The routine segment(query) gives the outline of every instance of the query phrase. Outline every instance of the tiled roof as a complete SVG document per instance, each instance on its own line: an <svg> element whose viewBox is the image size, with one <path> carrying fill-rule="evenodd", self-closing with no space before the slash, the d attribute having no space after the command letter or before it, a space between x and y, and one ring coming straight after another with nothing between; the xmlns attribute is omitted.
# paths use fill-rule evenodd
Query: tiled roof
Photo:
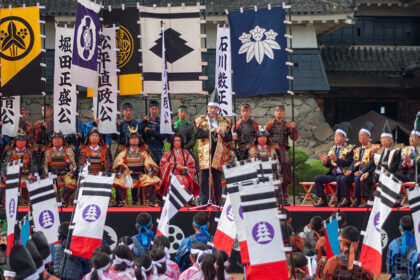
<svg viewBox="0 0 420 280"><path fill-rule="evenodd" d="M420 46L322 46L320 49L326 72L338 74L348 74L389 77L398 77L420 68Z"/></svg>
<svg viewBox="0 0 420 280"><path fill-rule="evenodd" d="M127 7L136 5L137 4L150 6L154 4L161 6L166 6L169 2L173 6L177 6L184 2L187 5L194 5L198 2L206 6L206 11L208 15L221 15L225 13L225 9L230 11L237 10L241 7L245 9L253 9L254 6L263 7L267 7L267 0L261 0L188 0L122 0L104 0L103 5L117 7L124 3ZM348 13L354 11L354 0L289 0L292 7L292 13L300 15L310 15L327 14ZM27 0L25 5L32 5L38 2L42 5L46 7L46 12L48 16L75 15L76 0ZM10 3L20 7L22 1L14 1L0 0L0 3L7 6ZM284 1L288 4L288 1L273 0L268 2L273 6L281 6Z"/></svg>

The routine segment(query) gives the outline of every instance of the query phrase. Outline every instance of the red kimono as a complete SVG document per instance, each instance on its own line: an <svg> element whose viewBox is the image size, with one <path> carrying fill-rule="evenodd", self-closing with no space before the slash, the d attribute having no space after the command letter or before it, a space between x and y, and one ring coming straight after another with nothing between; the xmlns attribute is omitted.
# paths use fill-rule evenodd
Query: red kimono
<svg viewBox="0 0 420 280"><path fill-rule="evenodd" d="M193 157L186 149L171 149L162 156L160 163L160 169L161 173L162 185L158 192L161 196L165 195L168 185L169 175L172 171L182 185L195 196L199 196L199 185L195 173L196 170L195 165L195 161ZM181 170L180 167L185 166L188 168L185 170Z"/></svg>

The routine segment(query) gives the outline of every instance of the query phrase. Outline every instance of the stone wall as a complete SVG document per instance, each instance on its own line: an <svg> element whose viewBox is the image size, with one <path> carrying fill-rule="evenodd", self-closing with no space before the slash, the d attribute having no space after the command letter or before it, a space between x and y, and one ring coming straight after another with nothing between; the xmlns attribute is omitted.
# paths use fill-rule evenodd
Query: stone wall
<svg viewBox="0 0 420 280"><path fill-rule="evenodd" d="M312 158L316 158L319 152L327 151L333 140L333 133L330 127L325 121L324 117L312 94L299 94L295 96L295 120L298 126L299 138L295 146L303 149L309 153ZM277 104L281 104L285 105L286 113L286 120L290 122L292 114L292 100L290 95L265 95L249 98L237 98L238 118L239 116L239 106L243 103L249 103L253 110L252 117L263 125L273 118L273 109ZM205 113L206 96L197 95L172 95L171 99L174 112L182 104L188 107L189 117L190 122L195 115ZM25 96L22 100L22 106L29 108L30 112L30 121L33 122L41 118L41 107L43 103L43 98L34 96ZM123 102L131 102L135 108L134 119L141 119L145 114L145 98L142 96L121 96L119 99L120 109ZM91 116L90 109L92 105L92 99L84 97L79 97L80 119L85 122L91 120ZM160 96L149 96L147 100L159 100ZM52 103L52 95L47 96L47 103ZM82 92L81 95L86 96Z"/></svg>

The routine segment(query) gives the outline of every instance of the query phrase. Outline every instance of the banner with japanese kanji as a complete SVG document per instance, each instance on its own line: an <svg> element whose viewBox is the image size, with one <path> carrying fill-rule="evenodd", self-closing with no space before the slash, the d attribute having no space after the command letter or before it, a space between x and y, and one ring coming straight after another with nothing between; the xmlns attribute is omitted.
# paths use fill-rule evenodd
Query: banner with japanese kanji
<svg viewBox="0 0 420 280"><path fill-rule="evenodd" d="M54 130L60 129L64 135L76 133L77 98L76 91L76 85L71 82L72 50L74 32L73 28L60 27L56 26L55 49L54 78Z"/></svg>
<svg viewBox="0 0 420 280"><path fill-rule="evenodd" d="M2 135L6 135L10 137L16 137L19 128L20 110L20 96L10 96L2 98L2 104L1 121L3 122L2 129Z"/></svg>
<svg viewBox="0 0 420 280"><path fill-rule="evenodd" d="M1 89L0 91L3 96L10 96L35 94L40 95L44 86L41 77L42 72L41 67L42 58L41 51L40 13L38 7L22 7L18 8L10 8L0 9L0 41Z"/></svg>
<svg viewBox="0 0 420 280"><path fill-rule="evenodd" d="M141 60L139 32L140 32L140 27L138 23L139 17L139 10L135 7L131 7L113 8L109 5L108 9L103 9L103 22L104 26L110 26L115 25L120 28L116 32L116 42L119 50L117 53L118 67L120 71L118 78L119 84L120 95L134 95L142 93L142 86L140 66Z"/></svg>
<svg viewBox="0 0 420 280"><path fill-rule="evenodd" d="M165 42L165 36L163 35L162 38L162 67L161 82L162 86L161 99L161 103L160 126L160 134L173 134L172 125L172 115L170 99L170 90L168 84L168 77L167 68ZM162 25L162 34L166 33L165 32L164 25Z"/></svg>
<svg viewBox="0 0 420 280"><path fill-rule="evenodd" d="M200 93L204 94L202 87L202 82L206 77L202 77L202 53L204 50L201 46L201 33L200 6L166 7L155 7L139 6L140 16L141 37L142 55L143 79L143 92L146 94L161 94L161 85L162 37L161 22L163 22L165 27L164 34L165 38L166 56L169 86L172 94Z"/></svg>
<svg viewBox="0 0 420 280"><path fill-rule="evenodd" d="M96 115L99 120L98 128L100 133L107 134L117 133L117 126L116 122L117 118L117 95L118 91L117 74L116 42L115 33L115 28L103 28L99 37L98 60L98 90L93 89L93 107L95 110ZM88 91L92 91L90 88Z"/></svg>
<svg viewBox="0 0 420 280"><path fill-rule="evenodd" d="M230 31L229 27L223 26L218 26L217 29L216 54L215 77L215 87L218 91L219 97L220 110L220 114L226 116L232 116L233 114L232 109L233 105L232 100L232 81L231 58L231 52Z"/></svg>

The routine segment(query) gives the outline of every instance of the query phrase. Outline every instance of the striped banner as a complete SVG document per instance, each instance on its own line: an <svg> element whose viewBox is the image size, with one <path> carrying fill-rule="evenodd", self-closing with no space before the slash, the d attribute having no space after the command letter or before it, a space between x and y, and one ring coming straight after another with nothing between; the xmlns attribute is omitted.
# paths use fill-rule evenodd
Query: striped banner
<svg viewBox="0 0 420 280"><path fill-rule="evenodd" d="M14 244L14 230L16 222L17 211L19 191L19 182L20 178L21 164L20 160L9 163L7 168L6 183L6 204L5 208L7 215L7 256L9 255L10 251Z"/></svg>

